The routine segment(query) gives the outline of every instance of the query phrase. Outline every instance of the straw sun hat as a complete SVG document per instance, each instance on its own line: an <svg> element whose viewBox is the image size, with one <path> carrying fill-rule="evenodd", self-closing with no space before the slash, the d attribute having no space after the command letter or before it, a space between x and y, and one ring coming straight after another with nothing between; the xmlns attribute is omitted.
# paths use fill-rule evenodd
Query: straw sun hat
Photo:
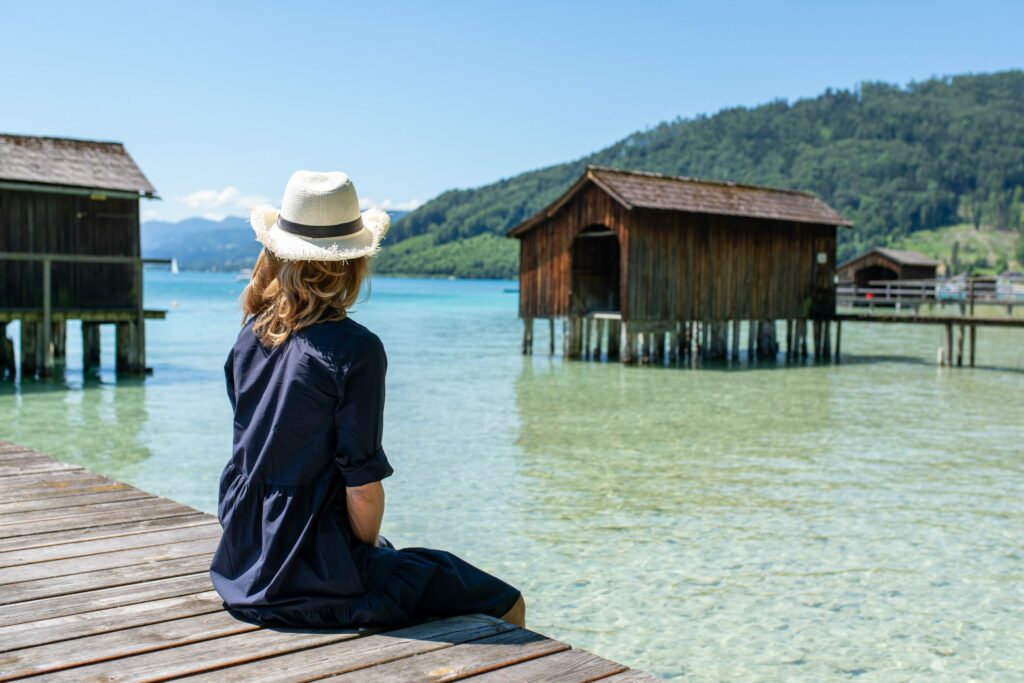
<svg viewBox="0 0 1024 683"><path fill-rule="evenodd" d="M379 208L360 213L359 202L355 189L349 177L342 172L326 172L296 171L289 179L279 211L266 204L253 207L250 219L257 240L280 259L302 261L338 261L373 255L378 251L380 242L389 227L390 217Z"/></svg>

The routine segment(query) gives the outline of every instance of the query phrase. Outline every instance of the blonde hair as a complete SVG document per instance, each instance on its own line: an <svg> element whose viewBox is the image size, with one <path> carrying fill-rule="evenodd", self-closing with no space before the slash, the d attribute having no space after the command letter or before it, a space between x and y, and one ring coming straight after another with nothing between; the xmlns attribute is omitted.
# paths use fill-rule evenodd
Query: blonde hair
<svg viewBox="0 0 1024 683"><path fill-rule="evenodd" d="M251 278L242 295L243 323L254 317L253 331L265 346L276 347L281 345L295 332L318 322L343 319L356 300L369 269L369 257L340 261L287 261L279 259L264 247L256 261Z"/></svg>

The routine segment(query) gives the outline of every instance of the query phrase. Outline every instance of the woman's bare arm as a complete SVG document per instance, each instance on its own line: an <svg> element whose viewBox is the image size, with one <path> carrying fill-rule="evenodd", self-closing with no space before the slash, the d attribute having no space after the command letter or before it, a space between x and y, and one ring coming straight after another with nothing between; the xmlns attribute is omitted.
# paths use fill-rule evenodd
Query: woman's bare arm
<svg viewBox="0 0 1024 683"><path fill-rule="evenodd" d="M385 497L383 485L380 481L356 487L346 487L346 498L350 529L357 539L370 545L377 546L385 504Z"/></svg>

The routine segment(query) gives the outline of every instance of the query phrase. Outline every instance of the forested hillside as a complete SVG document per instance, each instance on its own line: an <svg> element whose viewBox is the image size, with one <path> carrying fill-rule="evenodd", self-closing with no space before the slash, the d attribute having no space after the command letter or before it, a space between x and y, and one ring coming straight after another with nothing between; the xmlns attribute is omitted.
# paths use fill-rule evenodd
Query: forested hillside
<svg viewBox="0 0 1024 683"><path fill-rule="evenodd" d="M475 189L449 191L430 201L394 225L377 272L455 272L459 253L474 262L462 270L491 275L511 275L514 271L514 242L476 239L473 248L457 252L448 243L484 234L499 235L553 200L590 164L801 189L815 192L856 223L855 229L841 232L840 259L869 246L889 244L916 230L966 222L979 226L1021 229L1024 210L1024 70L998 73L933 79L903 87L881 83L865 83L853 90L830 90L815 98L724 110L712 115L669 122L632 135L600 151L575 161L530 172ZM401 248L403 239L430 234L414 242L419 249Z"/></svg>

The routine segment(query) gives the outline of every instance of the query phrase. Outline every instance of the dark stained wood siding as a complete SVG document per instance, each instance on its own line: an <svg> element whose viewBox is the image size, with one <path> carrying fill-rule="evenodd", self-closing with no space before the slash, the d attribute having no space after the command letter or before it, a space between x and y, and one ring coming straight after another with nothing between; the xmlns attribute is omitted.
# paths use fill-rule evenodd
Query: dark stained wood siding
<svg viewBox="0 0 1024 683"><path fill-rule="evenodd" d="M22 191L0 190L0 251L43 253L131 256L139 256L139 203L137 199L111 198L100 200L83 196ZM134 309L136 300L133 290L133 265L127 264L54 263L52 275L53 310L80 309ZM15 262L0 260L0 308L42 308L42 264L35 262Z"/></svg>
<svg viewBox="0 0 1024 683"><path fill-rule="evenodd" d="M831 317L835 309L834 286L836 227L826 225L648 209L627 210L594 185L579 193L544 223L521 235L520 315L524 317L556 317L569 315L572 240L579 231L593 224L605 225L619 235L621 253L622 290L620 296L624 320L645 321L816 318ZM826 253L826 264L816 261L819 251Z"/></svg>
<svg viewBox="0 0 1024 683"><path fill-rule="evenodd" d="M526 317L557 317L569 315L572 283L571 264L572 243L578 233L589 226L601 225L613 230L619 238L620 254L620 272L625 275L628 252L625 225L629 218L628 213L623 207L598 188L592 185L565 206L543 226L524 235L521 243L520 258L520 315ZM625 301L624 292L620 288L620 301Z"/></svg>

